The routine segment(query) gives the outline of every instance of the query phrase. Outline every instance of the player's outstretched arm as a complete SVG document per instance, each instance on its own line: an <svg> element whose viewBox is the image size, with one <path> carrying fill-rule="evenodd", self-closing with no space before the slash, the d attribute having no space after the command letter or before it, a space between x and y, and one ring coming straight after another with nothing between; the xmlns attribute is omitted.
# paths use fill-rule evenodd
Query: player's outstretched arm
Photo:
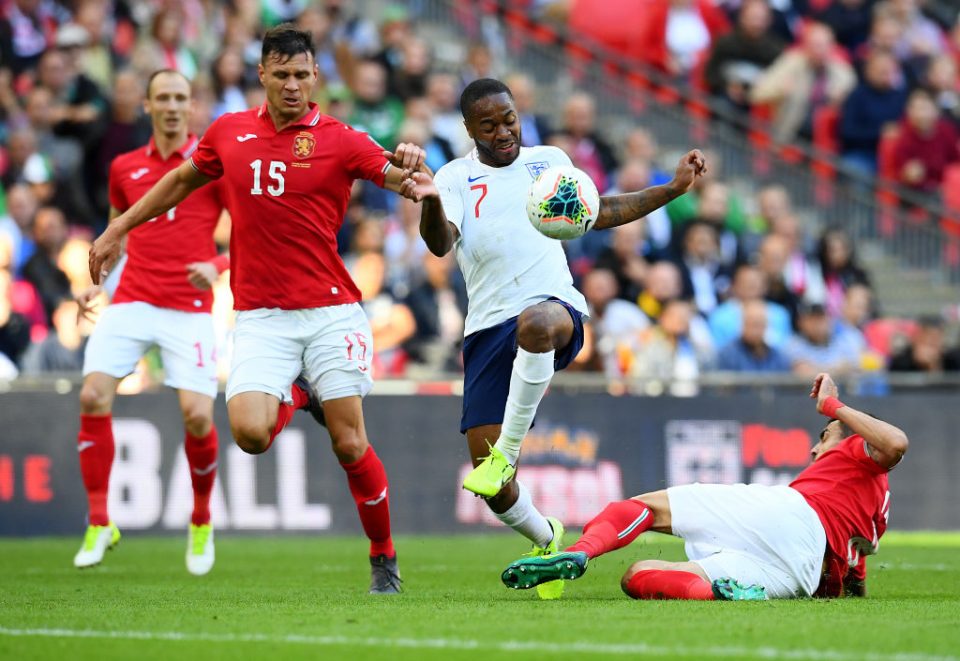
<svg viewBox="0 0 960 661"><path fill-rule="evenodd" d="M403 196L416 202L422 202L420 226L420 233L430 251L437 256L443 256L451 250L456 239L456 228L446 217L440 198L439 192L431 174L424 172L415 172L402 183L399 193Z"/></svg>
<svg viewBox="0 0 960 661"><path fill-rule="evenodd" d="M383 187L394 192L400 193L402 184L414 172L425 172L432 176L432 172L425 163L426 153L421 147L411 143L400 143L393 152L384 150L382 155L390 161L391 166L386 173Z"/></svg>
<svg viewBox="0 0 960 661"><path fill-rule="evenodd" d="M596 230L613 228L640 219L688 191L698 177L706 173L706 164L704 156L700 150L693 149L682 157L672 180L666 184L647 188L638 192L601 197L599 215L592 229Z"/></svg>
<svg viewBox="0 0 960 661"><path fill-rule="evenodd" d="M107 228L93 244L90 251L89 262L90 275L94 284L100 284L120 255L121 241L129 231L149 220L169 211L187 197L190 193L211 180L200 173L187 161L165 175L139 200L110 223Z"/></svg>
<svg viewBox="0 0 960 661"><path fill-rule="evenodd" d="M887 469L891 469L897 464L908 449L909 441L905 433L897 427L856 409L839 401L837 387L828 373L819 373L816 378L811 390L810 397L816 399L818 412L841 421L852 431L862 437L867 444L872 458L880 465Z"/></svg>

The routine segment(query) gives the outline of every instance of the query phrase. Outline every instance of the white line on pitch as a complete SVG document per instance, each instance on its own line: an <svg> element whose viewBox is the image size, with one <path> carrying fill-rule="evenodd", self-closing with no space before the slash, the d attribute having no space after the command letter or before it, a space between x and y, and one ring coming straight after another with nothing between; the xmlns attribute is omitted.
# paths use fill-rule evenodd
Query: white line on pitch
<svg viewBox="0 0 960 661"><path fill-rule="evenodd" d="M828 649L783 649L767 647L658 645L642 643L609 644L580 642L552 643L537 641L507 641L493 642L448 638L397 638L337 636L246 634L213 634L178 632L82 630L37 628L33 629L19 629L0 627L0 636L171 641L187 642L299 644L321 646L352 646L382 648L477 650L490 649L505 652L569 653L574 652L617 655L692 656L741 657L748 656L769 659L845 661L960 661L957 657L912 653L851 652Z"/></svg>

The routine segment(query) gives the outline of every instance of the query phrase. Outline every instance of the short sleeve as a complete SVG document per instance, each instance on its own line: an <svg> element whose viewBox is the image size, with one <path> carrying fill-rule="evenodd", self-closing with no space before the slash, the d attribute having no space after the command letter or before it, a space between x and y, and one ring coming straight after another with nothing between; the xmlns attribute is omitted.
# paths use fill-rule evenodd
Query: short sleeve
<svg viewBox="0 0 960 661"><path fill-rule="evenodd" d="M216 150L216 141L221 132L222 117L211 124L199 142L196 149L190 158L193 167L201 174L211 179L219 179L223 174L223 165L219 155Z"/></svg>
<svg viewBox="0 0 960 661"><path fill-rule="evenodd" d="M552 166L574 166L569 156L561 148L549 146L551 151L549 158Z"/></svg>
<svg viewBox="0 0 960 661"><path fill-rule="evenodd" d="M462 185L456 179L457 169L449 164L439 169L433 179L440 195L441 202L446 218L457 227L462 234L462 226L464 211Z"/></svg>
<svg viewBox="0 0 960 661"><path fill-rule="evenodd" d="M868 472L875 475L881 475L889 472L889 469L877 463L870 454L867 442L861 436L855 435L847 439L848 447L848 452L853 455L856 462Z"/></svg>
<svg viewBox="0 0 960 661"><path fill-rule="evenodd" d="M120 182L122 177L118 165L119 159L114 159L110 166L108 180L108 194L110 206L122 213L130 207Z"/></svg>
<svg viewBox="0 0 960 661"><path fill-rule="evenodd" d="M342 152L345 162L347 171L353 179L363 179L368 180L382 187L384 184L385 176L389 163L383 155L383 149L369 134L344 126L343 134L341 140Z"/></svg>

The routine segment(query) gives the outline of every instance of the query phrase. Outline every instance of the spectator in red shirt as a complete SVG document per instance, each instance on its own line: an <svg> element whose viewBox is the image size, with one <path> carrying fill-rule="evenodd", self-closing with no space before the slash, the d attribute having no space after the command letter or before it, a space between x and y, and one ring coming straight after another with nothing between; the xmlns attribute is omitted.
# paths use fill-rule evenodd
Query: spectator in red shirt
<svg viewBox="0 0 960 661"><path fill-rule="evenodd" d="M901 184L923 192L934 192L939 188L946 167L960 160L957 131L948 120L942 118L938 106L927 91L917 89L910 95L907 106L906 115L901 124L894 151L894 163Z"/></svg>
<svg viewBox="0 0 960 661"><path fill-rule="evenodd" d="M731 26L725 14L711 0L652 0L643 10L643 19L632 49L632 54L639 59L672 76L686 76L696 65L703 52L707 50L713 41L730 30Z"/></svg>

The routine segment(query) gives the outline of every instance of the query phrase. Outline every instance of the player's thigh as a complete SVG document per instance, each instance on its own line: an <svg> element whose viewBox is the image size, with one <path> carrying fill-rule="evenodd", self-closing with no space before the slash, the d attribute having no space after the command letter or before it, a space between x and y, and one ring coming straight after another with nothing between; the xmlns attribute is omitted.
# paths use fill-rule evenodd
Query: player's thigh
<svg viewBox="0 0 960 661"><path fill-rule="evenodd" d="M669 497L667 490L658 490L660 491L650 492L633 497L632 499L641 502L647 506L653 514L654 518L654 522L650 529L665 534L673 534L672 524L672 520Z"/></svg>
<svg viewBox="0 0 960 661"><path fill-rule="evenodd" d="M227 410L232 433L238 444L254 439L258 442L266 442L276 425L279 408L280 400L276 395L254 390L237 393L227 401Z"/></svg>
<svg viewBox="0 0 960 661"><path fill-rule="evenodd" d="M120 379L101 372L94 371L84 376L81 388L80 396L81 414L106 415L112 410L112 406Z"/></svg>
<svg viewBox="0 0 960 661"><path fill-rule="evenodd" d="M502 423L516 351L516 320L512 319L490 328L474 332L465 339L463 351L464 367L464 387L463 406L460 429L461 433L466 433L469 429L494 425L498 426ZM495 442L496 437L490 441Z"/></svg>
<svg viewBox="0 0 960 661"><path fill-rule="evenodd" d="M227 384L226 395L228 403L239 394L248 392L265 394L277 401L291 402L291 385L303 369L305 341L299 311L289 311L272 309L238 311L233 337L233 351L230 373Z"/></svg>
<svg viewBox="0 0 960 661"><path fill-rule="evenodd" d="M215 397L190 390L182 389L177 392L183 420L188 432L195 436L207 435L212 424Z"/></svg>
<svg viewBox="0 0 960 661"><path fill-rule="evenodd" d="M776 563L766 561L763 557L737 551L724 550L695 561L703 570L711 582L721 578L732 578L744 585L759 585L764 587L769 598L778 599L794 598L804 596L804 592L798 580Z"/></svg>
<svg viewBox="0 0 960 661"><path fill-rule="evenodd" d="M361 458L369 446L363 418L362 399L359 395L325 400L323 404L324 416L333 447L334 452L342 463L353 463Z"/></svg>
<svg viewBox="0 0 960 661"><path fill-rule="evenodd" d="M673 532L685 540L689 555L705 555L721 550L734 550L751 553L756 547L755 531L764 527L766 520L777 513L764 498L773 497L768 487L752 488L759 485L736 484L732 485L706 484L700 483L667 488L667 494L669 499Z"/></svg>
<svg viewBox="0 0 960 661"><path fill-rule="evenodd" d="M209 313L193 313L168 309L158 309L156 316L158 322L156 330L157 340L163 363L165 376L164 383L177 390L195 392L212 399L216 396L218 388L216 361L215 336L212 317Z"/></svg>
<svg viewBox="0 0 960 661"><path fill-rule="evenodd" d="M101 373L121 380L133 371L141 357L153 344L155 340L154 329L156 308L144 303L125 303L108 306L100 316L85 348L83 371L84 377L94 373Z"/></svg>
<svg viewBox="0 0 960 661"><path fill-rule="evenodd" d="M305 321L314 331L309 335L303 355L304 373L322 401L353 397L364 397L373 386L372 372L373 342L369 322L361 307L356 304L350 304L305 310Z"/></svg>

